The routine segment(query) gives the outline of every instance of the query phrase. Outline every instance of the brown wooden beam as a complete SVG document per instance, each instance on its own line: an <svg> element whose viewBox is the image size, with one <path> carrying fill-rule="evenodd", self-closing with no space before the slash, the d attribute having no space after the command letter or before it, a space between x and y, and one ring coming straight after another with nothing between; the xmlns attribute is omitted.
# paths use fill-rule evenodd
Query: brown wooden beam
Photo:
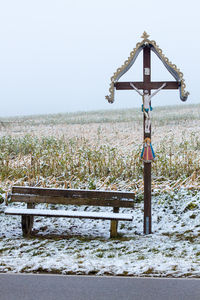
<svg viewBox="0 0 200 300"><path fill-rule="evenodd" d="M112 200L118 199L122 200L127 199L134 199L135 195L133 192L124 191L93 190L69 189L49 188L37 187L17 186L13 186L12 189L12 194L23 194L32 195L56 197L75 198L81 198L102 199L107 199L109 200L114 199Z"/></svg>
<svg viewBox="0 0 200 300"><path fill-rule="evenodd" d="M139 82L116 82L115 85L114 85L117 90L129 90L133 89L130 85L130 83L133 83L138 89L145 90L145 89L148 90L158 89L163 83L166 83L166 86L162 89L178 89L179 87L179 82L173 81L162 81L158 82L151 82L147 83Z"/></svg>
<svg viewBox="0 0 200 300"><path fill-rule="evenodd" d="M144 234L150 234L152 229L151 228L151 221L152 217L151 210L151 163L148 163L144 162L144 168L143 172L144 176L144 221L143 226ZM150 49L147 45L143 50L143 80L144 84L143 89L148 90L149 96L151 93L152 86L151 77L151 51ZM150 138L151 140L151 126L150 128L150 132L148 133L145 132L145 124L146 118L145 113L143 117L143 122L144 138ZM151 105L151 101L149 104Z"/></svg>
<svg viewBox="0 0 200 300"><path fill-rule="evenodd" d="M19 194L12 194L11 198L11 202L18 202L33 203L37 204L42 203L59 204L68 205L76 205L81 206L79 205L94 206L103 206L116 207L120 207L133 208L134 206L134 201L118 199L110 199L112 200L102 199L82 198L78 197L76 198L72 197L72 198L60 196L61 197L51 196L41 196L37 195Z"/></svg>

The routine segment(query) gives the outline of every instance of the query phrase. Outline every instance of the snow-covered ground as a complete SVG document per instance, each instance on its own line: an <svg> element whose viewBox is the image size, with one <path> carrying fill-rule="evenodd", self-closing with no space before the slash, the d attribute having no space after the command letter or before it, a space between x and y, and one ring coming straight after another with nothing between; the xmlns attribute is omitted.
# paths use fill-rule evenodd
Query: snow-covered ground
<svg viewBox="0 0 200 300"><path fill-rule="evenodd" d="M143 202L136 203L135 208L132 212L134 217L133 222L119 222L119 229L120 237L116 239L109 239L109 221L95 220L85 220L61 218L35 218L34 229L34 236L30 238L22 238L20 216L4 216L5 203L0 205L0 272L48 272L64 274L82 274L148 276L200 277L200 191L190 191L183 189L176 192L157 195L152 197L153 227L153 235L143 236Z"/></svg>

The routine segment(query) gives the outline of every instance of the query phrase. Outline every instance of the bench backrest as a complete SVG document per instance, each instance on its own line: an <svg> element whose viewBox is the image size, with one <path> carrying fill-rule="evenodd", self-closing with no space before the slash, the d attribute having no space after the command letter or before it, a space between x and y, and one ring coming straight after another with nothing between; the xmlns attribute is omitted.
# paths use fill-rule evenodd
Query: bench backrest
<svg viewBox="0 0 200 300"><path fill-rule="evenodd" d="M133 208L134 202L135 194L131 192L112 191L94 190L67 189L44 188L36 187L29 187L15 186L12 188L12 192L10 196L11 202L41 203L61 204L70 205L80 205L103 206L120 207Z"/></svg>

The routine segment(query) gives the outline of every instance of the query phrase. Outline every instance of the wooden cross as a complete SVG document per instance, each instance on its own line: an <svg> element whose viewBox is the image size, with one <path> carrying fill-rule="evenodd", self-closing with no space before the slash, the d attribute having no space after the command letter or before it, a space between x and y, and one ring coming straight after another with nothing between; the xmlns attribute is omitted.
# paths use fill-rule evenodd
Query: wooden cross
<svg viewBox="0 0 200 300"><path fill-rule="evenodd" d="M143 82L116 82L114 86L118 90L129 90L133 89L130 83L134 84L134 86L138 89L144 90L148 90L149 95L151 94L151 90L160 88L165 82L167 84L162 88L165 89L178 89L180 84L178 81L153 82L151 80L151 49L149 45L148 44L144 46L143 51ZM149 234L152 232L151 209L151 163L145 163L144 161L144 234ZM144 139L148 137L151 138L151 131L150 129L150 133L145 133L145 129L144 132ZM145 116L144 114L144 125L145 123Z"/></svg>

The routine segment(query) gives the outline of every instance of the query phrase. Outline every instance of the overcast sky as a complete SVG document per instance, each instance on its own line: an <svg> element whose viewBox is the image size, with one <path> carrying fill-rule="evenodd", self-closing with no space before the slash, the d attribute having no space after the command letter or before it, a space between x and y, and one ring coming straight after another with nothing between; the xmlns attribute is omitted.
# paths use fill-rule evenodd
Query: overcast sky
<svg viewBox="0 0 200 300"><path fill-rule="evenodd" d="M200 103L199 86L200 54L200 5L198 0L167 1L153 0L136 1L132 0L103 0L99 1L91 0L16 0L8 0L0 2L0 99L1 103L0 116L55 113L86 110L109 109L133 107L141 105L141 98L135 91L116 91L115 104L108 104L104 96L108 94L110 78L113 74L125 61L145 30L150 34L150 39L154 39L169 59L178 66L183 73L190 96L188 98L187 103ZM172 91L162 91L152 99L152 106L172 104L185 104L180 100L178 90ZM173 79L158 59L159 58L152 56L152 80L169 80ZM131 70L124 75L120 80L142 80L142 57L140 56Z"/></svg>

